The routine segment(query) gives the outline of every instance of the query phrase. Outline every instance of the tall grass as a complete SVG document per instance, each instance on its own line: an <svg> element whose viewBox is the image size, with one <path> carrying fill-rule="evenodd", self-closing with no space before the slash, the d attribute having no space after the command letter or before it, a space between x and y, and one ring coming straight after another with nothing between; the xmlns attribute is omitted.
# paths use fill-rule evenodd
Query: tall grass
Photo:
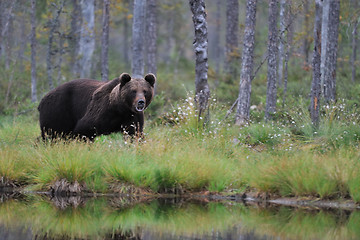
<svg viewBox="0 0 360 240"><path fill-rule="evenodd" d="M211 99L211 118L199 121L194 105L193 98L187 98L174 106L173 110L152 121L147 122L145 140L140 143L128 141L120 134L97 137L94 143L74 142L61 142L49 144L37 140L40 133L35 115L2 118L0 129L0 177L17 182L35 189L48 190L56 180L66 179L70 184L76 181L85 186L90 192L109 192L114 185L127 185L160 193L183 193L197 191L220 192L245 188L270 192L287 196L305 196L325 198L341 198L350 196L355 202L360 202L359 173L360 114L352 107L340 102L332 106L324 107L323 116L318 129L314 129L304 103L300 103L297 108L279 115L277 120L271 123L255 122L242 128L235 127L230 120L224 118L224 105L219 105L216 99Z"/></svg>

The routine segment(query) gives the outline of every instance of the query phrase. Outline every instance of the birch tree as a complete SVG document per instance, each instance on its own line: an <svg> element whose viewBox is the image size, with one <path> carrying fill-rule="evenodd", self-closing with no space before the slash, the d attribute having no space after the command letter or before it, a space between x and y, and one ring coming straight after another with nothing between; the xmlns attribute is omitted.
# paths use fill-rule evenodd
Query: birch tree
<svg viewBox="0 0 360 240"><path fill-rule="evenodd" d="M1 4L2 10L1 8L2 13L1 18L1 23L0 42L0 58L5 51L4 43L5 45L4 37L6 36L9 29L10 21L12 16L12 12L16 2L15 0L11 1L2 1ZM8 8L7 6L6 8L6 4L9 4Z"/></svg>
<svg viewBox="0 0 360 240"><path fill-rule="evenodd" d="M293 34L294 28L292 23L294 19L294 15L293 15L291 10L292 0L287 0L285 5L286 9L286 44L286 48L284 60L283 82L283 94L282 105L285 106L286 95L287 93L288 73L288 65L291 53L292 45Z"/></svg>
<svg viewBox="0 0 360 240"><path fill-rule="evenodd" d="M326 102L335 101L336 95L336 76L337 54L338 46L339 24L340 0L334 0L330 2L329 10L328 27L328 37L326 49L326 55L324 67L325 67L324 80L324 97Z"/></svg>
<svg viewBox="0 0 360 240"><path fill-rule="evenodd" d="M303 39L303 48L305 63L307 66L309 63L309 55L311 42L309 34L311 32L310 27L310 20L309 1L311 0L301 0L303 1L304 11L304 31L305 35ZM327 1L329 0L325 0Z"/></svg>
<svg viewBox="0 0 360 240"><path fill-rule="evenodd" d="M31 0L31 32L30 36L31 48L31 102L36 102L37 100L37 88L36 69L36 0Z"/></svg>
<svg viewBox="0 0 360 240"><path fill-rule="evenodd" d="M216 26L214 43L215 47L216 57L215 62L216 60L215 67L216 76L215 84L216 88L219 84L219 82L218 77L220 73L220 63L221 49L220 44L221 26L221 0L217 0L216 3Z"/></svg>
<svg viewBox="0 0 360 240"><path fill-rule="evenodd" d="M101 75L102 81L107 81L108 79L108 57L109 37L109 24L110 14L109 12L110 0L104 0L103 2L102 25L101 50Z"/></svg>
<svg viewBox="0 0 360 240"><path fill-rule="evenodd" d="M325 80L324 82L325 76L325 65L327 49L328 33L329 10L330 5L330 1L322 1L322 18L321 37L321 67L320 65L321 73L321 81L322 95L324 95L324 86Z"/></svg>
<svg viewBox="0 0 360 240"><path fill-rule="evenodd" d="M267 81L267 93L266 97L265 120L271 120L272 116L276 111L277 91L277 83L276 79L277 69L278 42L278 31L277 27L278 13L278 0L269 0L269 10L268 23L269 21L268 30L268 58Z"/></svg>
<svg viewBox="0 0 360 240"><path fill-rule="evenodd" d="M352 77L351 77L353 84L355 81L356 71L356 67L355 65L357 57L356 58L357 54L358 38L358 28L359 22L358 18L359 18L358 14L354 14L356 15L352 17L355 19L352 21L353 30L352 28L352 50L351 59ZM358 10L358 0L352 0L352 5L353 9Z"/></svg>
<svg viewBox="0 0 360 240"><path fill-rule="evenodd" d="M279 44L278 49L279 47L278 71L278 86L281 87L283 80L283 70L285 54L285 39L286 19L285 11L286 5L286 0L280 0L280 15L279 13L280 18Z"/></svg>
<svg viewBox="0 0 360 240"><path fill-rule="evenodd" d="M321 73L320 69L321 61L321 27L322 13L321 0L315 0L315 11L314 34L314 45L312 63L313 71L313 75L311 89L311 100L310 113L312 122L315 127L318 127L319 121L319 109L320 105L321 87L321 78L320 80Z"/></svg>
<svg viewBox="0 0 360 240"><path fill-rule="evenodd" d="M257 0L248 0L246 7L246 16L245 25L243 46L242 59L241 71L240 76L240 83L238 101L235 122L235 124L241 126L248 123L249 119L250 106L251 84L253 71L255 36L256 10Z"/></svg>
<svg viewBox="0 0 360 240"><path fill-rule="evenodd" d="M193 15L192 16L195 32L194 40L193 44L196 58L195 65L195 90L196 88L195 98L196 106L199 114L198 115L200 120L208 105L208 100L210 96L210 89L207 81L208 77L208 33L204 0L189 0L190 8Z"/></svg>
<svg viewBox="0 0 360 240"><path fill-rule="evenodd" d="M133 25L132 28L132 45L133 43L132 50L132 73L135 77L139 77L144 75L144 33L145 27L144 27L146 3L146 0L135 0L134 3Z"/></svg>
<svg viewBox="0 0 360 240"><path fill-rule="evenodd" d="M79 54L79 43L81 31L82 20L81 13L80 0L73 0L72 2L73 8L71 14L71 26L69 35L68 40L70 52L70 66L72 66L71 70L74 75L78 75L79 71L79 65L76 58L77 58L77 54Z"/></svg>
<svg viewBox="0 0 360 240"><path fill-rule="evenodd" d="M79 43L79 51L78 55L79 59L78 64L78 69L80 73L80 78L89 77L91 71L92 63L92 59L93 53L95 49L95 34L94 23L95 25L94 19L95 11L94 13L95 4L94 0L80 0L80 4L82 20Z"/></svg>
<svg viewBox="0 0 360 240"><path fill-rule="evenodd" d="M157 14L158 16L157 9L157 0L147 0L146 15L146 38L147 44L146 42L147 49L146 58L147 72L152 73L156 75L157 71Z"/></svg>
<svg viewBox="0 0 360 240"><path fill-rule="evenodd" d="M238 42L239 22L238 18L239 12L239 4L238 0L226 0L226 34L225 57L225 64L224 68L226 73L234 80L237 76L237 70L239 62L239 49Z"/></svg>

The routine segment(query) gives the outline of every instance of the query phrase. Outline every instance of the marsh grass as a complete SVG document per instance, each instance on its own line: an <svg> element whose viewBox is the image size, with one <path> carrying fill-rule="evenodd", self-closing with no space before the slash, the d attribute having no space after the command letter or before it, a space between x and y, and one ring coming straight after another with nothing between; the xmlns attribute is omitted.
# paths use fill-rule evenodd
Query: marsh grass
<svg viewBox="0 0 360 240"><path fill-rule="evenodd" d="M304 103L300 103L298 107L281 114L281 118L271 123L255 122L241 128L235 127L229 119L224 119L224 105L220 106L215 99L211 99L211 119L198 119L194 105L193 98L189 97L177 104L170 112L152 121L147 121L145 138L141 142L128 140L119 134L97 137L94 143L72 141L68 142L44 143L37 139L40 134L35 114L12 117L6 116L0 118L0 177L16 182L36 190L47 190L57 180L65 179L71 183L76 181L86 186L87 190L94 192L108 192L114 184L122 184L146 189L155 193L181 193L199 191L221 192L246 188L269 192L286 196L305 196L321 198L350 198L360 203L360 189L359 166L360 154L359 149L360 119L358 111L342 102L324 107L323 116L318 129L314 129Z"/></svg>

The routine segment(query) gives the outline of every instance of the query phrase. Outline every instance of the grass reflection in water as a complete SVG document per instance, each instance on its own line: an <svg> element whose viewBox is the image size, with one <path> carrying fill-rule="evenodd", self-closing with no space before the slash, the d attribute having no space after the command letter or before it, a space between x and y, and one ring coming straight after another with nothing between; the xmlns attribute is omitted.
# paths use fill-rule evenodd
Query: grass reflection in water
<svg viewBox="0 0 360 240"><path fill-rule="evenodd" d="M50 200L46 197L30 195L17 199L9 199L0 201L0 229L7 229L7 234L11 233L12 229L31 229L32 239L119 239L119 237L140 239L149 234L159 239L179 238L184 237L188 239L206 239L210 237L216 239L220 236L234 237L246 236L255 238L270 239L277 237L289 239L360 239L360 212L339 210L334 211L297 209L286 207L279 207L263 208L252 205L247 206L241 203L225 202L205 202L182 199L164 199L140 201L134 201L134 199L108 198L77 199L67 200Z"/></svg>

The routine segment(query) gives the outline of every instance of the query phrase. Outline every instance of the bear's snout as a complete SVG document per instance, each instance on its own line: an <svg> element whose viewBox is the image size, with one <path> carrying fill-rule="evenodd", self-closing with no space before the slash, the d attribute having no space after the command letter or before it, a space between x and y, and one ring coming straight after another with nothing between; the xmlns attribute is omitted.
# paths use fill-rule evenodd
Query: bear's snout
<svg viewBox="0 0 360 240"><path fill-rule="evenodd" d="M138 100L138 101L136 105L136 110L140 112L144 110L145 108L145 101L142 99Z"/></svg>

